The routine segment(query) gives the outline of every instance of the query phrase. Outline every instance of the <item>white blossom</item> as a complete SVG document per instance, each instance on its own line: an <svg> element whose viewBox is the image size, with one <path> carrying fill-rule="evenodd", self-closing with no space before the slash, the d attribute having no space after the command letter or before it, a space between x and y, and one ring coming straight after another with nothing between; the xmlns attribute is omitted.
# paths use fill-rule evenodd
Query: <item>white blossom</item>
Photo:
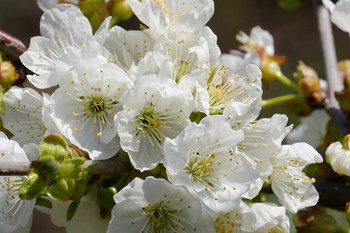
<svg viewBox="0 0 350 233"><path fill-rule="evenodd" d="M331 166L334 171L340 174L347 175L345 176L350 176L350 150L344 149L342 144L339 142L335 142L331 144L330 144L327 149L325 153L326 155L326 160Z"/></svg>
<svg viewBox="0 0 350 233"><path fill-rule="evenodd" d="M289 233L290 225L289 220L285 213L286 211L283 206L276 206L271 203L254 203L249 205L251 211L241 214L243 215L242 220L242 228L243 232L266 233L266 232L271 233Z"/></svg>
<svg viewBox="0 0 350 233"><path fill-rule="evenodd" d="M243 44L242 49L245 51L252 51L254 47L254 46L258 46L261 48L263 48L267 55L274 55L274 40L272 36L268 31L263 29L259 26L256 26L251 29L249 36L243 32L242 31L237 34L236 39Z"/></svg>
<svg viewBox="0 0 350 233"><path fill-rule="evenodd" d="M114 27L110 29L108 34L103 45L107 52L105 56L110 59L108 61L114 63L126 71L133 70L140 62L146 55L146 54L152 50L154 45L157 42L148 35L147 30L139 31L127 31L122 28L118 26L114 26ZM141 68L145 69L149 69L150 64L148 61L147 64Z"/></svg>
<svg viewBox="0 0 350 233"><path fill-rule="evenodd" d="M0 232L9 233L16 232L16 230L23 229L21 230L27 229L30 224L32 214L35 203L35 199L31 200L21 200L18 195L20 185L21 185L25 178L24 176L0 176ZM19 146L17 142L8 139L4 133L0 132L0 162L28 162L28 159L23 149Z"/></svg>
<svg viewBox="0 0 350 233"><path fill-rule="evenodd" d="M237 151L236 145L244 138L242 132L232 130L223 116L209 116L204 118L198 125L194 123L188 125L179 136L174 139L166 139L164 146L165 157L164 162L169 180L174 184L185 186L197 199L201 200L206 208L210 211L221 213L228 212L240 204L242 194L247 191L252 181L257 178L257 175L251 167L250 163L245 160L243 155Z"/></svg>
<svg viewBox="0 0 350 233"><path fill-rule="evenodd" d="M201 30L204 25L206 24L213 14L214 10L214 4L213 0L199 0L187 1L183 0L179 1L165 0L144 0L141 2L137 0L127 0L127 2L136 16L150 29L150 33L155 40L164 33L177 31L178 32L195 32Z"/></svg>
<svg viewBox="0 0 350 233"><path fill-rule="evenodd" d="M67 233L75 233L79 232L90 233L104 233L107 231L108 225L110 219L108 218L103 219L100 214L100 208L98 204L94 201L93 201L91 196L83 196L75 213L72 219L68 222L66 216L68 207L72 201L63 202L59 202L51 200L52 204L52 208L50 210L50 217L54 225L64 227Z"/></svg>
<svg viewBox="0 0 350 233"><path fill-rule="evenodd" d="M54 8L57 4L61 3L61 0L37 0L37 3L39 7L42 11L46 11L52 8ZM70 3L75 4L77 5L79 2L79 0L69 0Z"/></svg>
<svg viewBox="0 0 350 233"><path fill-rule="evenodd" d="M342 30L348 33L350 33L350 1L348 0L340 0L336 2L336 4L329 0L323 0L323 4L328 8L331 14L331 19L334 24Z"/></svg>
<svg viewBox="0 0 350 233"><path fill-rule="evenodd" d="M64 75L72 66L77 59L85 58L86 59L99 57L102 61L106 60L100 55L101 46L107 33L109 19L106 19L94 36L89 21L83 15L79 8L70 4L60 4L54 8L44 12L40 22L40 28L42 36L32 37L28 50L20 56L21 62L30 70L34 72L34 75L28 75L27 78L32 84L38 88L47 88L57 85Z"/></svg>
<svg viewBox="0 0 350 233"><path fill-rule="evenodd" d="M41 95L34 90L30 88L21 88L14 86L6 92L3 99L6 105L6 109L5 114L1 118L3 122L5 128L10 131L14 135L11 139L18 142L22 146L28 143L32 143L39 144L44 136L46 129L42 121L42 109L43 99Z"/></svg>
<svg viewBox="0 0 350 233"><path fill-rule="evenodd" d="M216 233L268 233L289 233L289 220L285 213L285 208L280 206L276 206L271 203L254 203L247 205L242 201L239 206L235 209L227 213L222 214L218 217L214 223Z"/></svg>
<svg viewBox="0 0 350 233"><path fill-rule="evenodd" d="M115 155L120 148L117 136L117 130L114 125L114 118L117 113L123 109L123 100L127 92L131 88L132 83L123 70L113 64L105 64L100 66L94 59L88 62L84 61L79 63L76 63L74 69L67 73L65 77L60 84L60 86L52 95L45 105L47 117L51 118L55 123L62 134L69 139L71 143L76 145L82 149L88 151L91 159L106 159Z"/></svg>
<svg viewBox="0 0 350 233"><path fill-rule="evenodd" d="M196 105L199 111L209 114L221 114L227 106L233 103L239 103L248 106L258 99L261 101L262 90L261 87L261 71L256 65L246 65L241 67L232 75L227 74L227 67L222 65L211 72L205 80L196 87Z"/></svg>
<svg viewBox="0 0 350 233"><path fill-rule="evenodd" d="M301 123L296 127L287 135L286 140L290 144L298 142L305 142L316 148L321 144L321 141L326 132L327 124L330 119L329 115L327 114L325 110L321 109L317 109L312 112L312 114L306 117L300 117Z"/></svg>
<svg viewBox="0 0 350 233"><path fill-rule="evenodd" d="M112 213L112 218L107 233L121 232L136 233L142 232L147 233L177 232L190 233L200 232L203 233L214 233L213 225L213 221L201 208L199 201L193 198L185 188L175 186L163 179L156 179L152 177L147 177L146 180L136 178L119 192L114 197L116 204L113 208Z"/></svg>
<svg viewBox="0 0 350 233"><path fill-rule="evenodd" d="M278 198L279 202L284 205L287 210L294 213L303 208L315 205L318 201L319 195L313 184L316 179L307 177L303 171L304 167L309 164L322 162L323 160L319 153L311 146L305 143L297 143L290 145L283 145L281 150L275 155L270 158L274 168L273 172L269 178L271 183L272 189Z"/></svg>
<svg viewBox="0 0 350 233"><path fill-rule="evenodd" d="M188 123L190 114L193 108L192 101L192 95L186 93L179 89L176 83L166 77L159 77L155 75L147 75L138 78L135 83L134 88L129 92L124 105L125 110L119 113L115 119L115 122L118 127L118 132L122 149L127 152L134 167L142 171L152 169L163 160L163 153L162 148L165 137L173 138L177 136Z"/></svg>

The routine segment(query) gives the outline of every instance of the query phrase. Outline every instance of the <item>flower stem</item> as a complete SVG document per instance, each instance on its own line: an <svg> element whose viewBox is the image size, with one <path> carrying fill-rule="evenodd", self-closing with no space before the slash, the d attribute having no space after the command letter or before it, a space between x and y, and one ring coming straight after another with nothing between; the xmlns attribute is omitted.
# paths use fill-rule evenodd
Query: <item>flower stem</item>
<svg viewBox="0 0 350 233"><path fill-rule="evenodd" d="M278 74L280 75L276 75L276 80L280 82L290 88L298 92L298 93L300 92L300 88L294 83L286 76L282 73Z"/></svg>
<svg viewBox="0 0 350 233"><path fill-rule="evenodd" d="M265 100L262 101L262 107L264 108L279 104L284 102L287 101L295 99L299 97L299 95L293 94L288 94L290 95L286 95L280 96Z"/></svg>

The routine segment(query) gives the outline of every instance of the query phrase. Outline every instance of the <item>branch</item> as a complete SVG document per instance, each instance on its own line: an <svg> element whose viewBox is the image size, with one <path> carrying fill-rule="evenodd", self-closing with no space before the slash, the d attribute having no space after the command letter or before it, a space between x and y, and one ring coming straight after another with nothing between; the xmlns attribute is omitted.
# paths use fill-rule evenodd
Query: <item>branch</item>
<svg viewBox="0 0 350 233"><path fill-rule="evenodd" d="M83 166L85 167L88 166L93 163L98 163L98 165L91 170L90 174L119 174L119 173L131 171L131 167L129 162L124 159L118 158L113 158L115 159L106 160L102 160L98 161L94 160L87 160ZM31 163L29 162L3 162L1 163L0 164L0 176L26 175L29 173ZM41 161L35 161L36 163Z"/></svg>
<svg viewBox="0 0 350 233"><path fill-rule="evenodd" d="M3 52L9 56L13 59L17 61L19 61L19 56L27 50L26 46L23 43L23 42L11 35L1 30L0 31L0 51Z"/></svg>
<svg viewBox="0 0 350 233"><path fill-rule="evenodd" d="M313 0L314 9L317 17L320 38L322 49L327 81L328 81L328 99L326 102L326 108L331 118L333 123L336 128L342 135L346 135L349 131L346 122L344 114L343 114L335 97L335 92L341 91L343 88L343 83L340 75L337 68L337 60L332 29L332 27L328 10L324 7L321 1L317 0Z"/></svg>

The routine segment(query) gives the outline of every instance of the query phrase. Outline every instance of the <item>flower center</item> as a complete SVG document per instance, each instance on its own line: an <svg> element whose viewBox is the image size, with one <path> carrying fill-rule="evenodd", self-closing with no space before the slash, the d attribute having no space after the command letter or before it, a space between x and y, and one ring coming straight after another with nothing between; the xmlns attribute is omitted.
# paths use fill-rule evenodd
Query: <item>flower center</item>
<svg viewBox="0 0 350 233"><path fill-rule="evenodd" d="M139 112L140 113L136 118L137 124L138 122L138 127L136 132L136 136L139 136L142 132L142 136L149 139L153 147L155 148L158 146L162 143L162 137L159 131L160 130L164 127L164 124L161 123L168 118L156 112L155 113L154 106L151 102Z"/></svg>
<svg viewBox="0 0 350 233"><path fill-rule="evenodd" d="M209 178L211 178L214 170L215 170L215 154L212 154L201 156L197 151L194 155L189 157L188 165L184 168L184 172L190 175L190 178L195 181L203 184L208 185L213 187L214 185L210 180Z"/></svg>
<svg viewBox="0 0 350 233"><path fill-rule="evenodd" d="M176 213L178 211L174 210L168 209L168 206L163 202L165 201L162 201L155 204L149 203L148 206L143 208L144 213L148 220L148 223L152 225L152 232L155 233L166 232L173 229L176 229L177 226L172 224L173 221L171 221L171 215Z"/></svg>

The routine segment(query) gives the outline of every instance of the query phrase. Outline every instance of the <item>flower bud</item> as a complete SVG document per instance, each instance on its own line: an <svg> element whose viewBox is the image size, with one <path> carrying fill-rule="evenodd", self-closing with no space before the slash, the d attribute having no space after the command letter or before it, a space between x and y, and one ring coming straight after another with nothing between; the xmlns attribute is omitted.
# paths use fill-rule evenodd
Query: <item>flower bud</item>
<svg viewBox="0 0 350 233"><path fill-rule="evenodd" d="M344 150L350 150L350 136L349 134L345 136L344 137L342 141L342 145Z"/></svg>
<svg viewBox="0 0 350 233"><path fill-rule="evenodd" d="M346 205L345 209L346 217L347 222L350 224L350 202L347 202Z"/></svg>
<svg viewBox="0 0 350 233"><path fill-rule="evenodd" d="M126 20L130 18L131 17L133 13L130 7L126 2L125 0L112 0L114 1L110 1L107 5L107 8L109 12L112 17L112 25L113 25L122 20Z"/></svg>
<svg viewBox="0 0 350 233"><path fill-rule="evenodd" d="M276 79L281 76L282 76L281 67L280 69L280 64L270 56L267 56L261 60L260 68L262 72L263 78L266 81L272 81Z"/></svg>
<svg viewBox="0 0 350 233"><path fill-rule="evenodd" d="M31 165L31 169L29 174L26 180L22 184L19 190L19 195L21 199L25 199L30 200L35 198L39 196L46 186L54 180L56 179L59 168L59 163L53 159L47 158L37 161L33 161Z"/></svg>
<svg viewBox="0 0 350 233"><path fill-rule="evenodd" d="M47 156L53 156L57 161L61 161L68 157L69 153L70 152L67 144L64 138L60 136L55 134L52 134L47 136L41 141L40 146L40 157L43 158Z"/></svg>
<svg viewBox="0 0 350 233"><path fill-rule="evenodd" d="M344 81L344 85L346 89L350 88L350 60L343 60L338 62L338 69L342 75Z"/></svg>
<svg viewBox="0 0 350 233"><path fill-rule="evenodd" d="M297 67L297 71L294 75L298 81L299 86L304 94L308 95L311 92L315 92L320 90L319 78L318 78L317 74L314 69L309 66L305 65L302 61L299 61L299 63Z"/></svg>
<svg viewBox="0 0 350 233"><path fill-rule="evenodd" d="M47 188L47 192L48 196L54 200L59 201L67 201L72 193L73 193L75 185L75 183L73 179L60 179L53 181Z"/></svg>
<svg viewBox="0 0 350 233"><path fill-rule="evenodd" d="M92 28L94 32L96 31L104 20L109 15L107 11L106 6L105 0L85 0L83 1L79 1L78 5L82 12L89 20Z"/></svg>
<svg viewBox="0 0 350 233"><path fill-rule="evenodd" d="M2 61L4 62L0 62L0 83L6 90L10 88L14 83L18 75L14 67L11 63L7 61Z"/></svg>

